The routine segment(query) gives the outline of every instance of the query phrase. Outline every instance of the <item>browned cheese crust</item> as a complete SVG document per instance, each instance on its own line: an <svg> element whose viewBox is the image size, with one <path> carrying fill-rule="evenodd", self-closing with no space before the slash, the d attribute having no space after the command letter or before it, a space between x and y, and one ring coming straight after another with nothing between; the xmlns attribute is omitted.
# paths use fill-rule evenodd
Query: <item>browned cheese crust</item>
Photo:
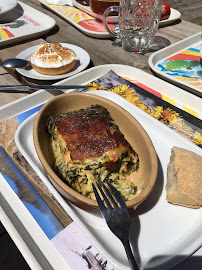
<svg viewBox="0 0 202 270"><path fill-rule="evenodd" d="M57 130L62 136L66 143L68 149L69 149L72 160L82 160L86 158L90 158L97 157L101 156L103 153L113 149L117 149L121 146L128 148L133 151L131 147L117 126L113 122L108 112L102 107L91 107L85 110L81 110L74 113L61 118L56 121Z"/></svg>

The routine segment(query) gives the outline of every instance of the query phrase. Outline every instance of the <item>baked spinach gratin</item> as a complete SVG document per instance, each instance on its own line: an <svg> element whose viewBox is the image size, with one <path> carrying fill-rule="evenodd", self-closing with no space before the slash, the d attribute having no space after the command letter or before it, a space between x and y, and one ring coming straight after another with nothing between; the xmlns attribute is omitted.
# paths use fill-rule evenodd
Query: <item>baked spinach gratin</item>
<svg viewBox="0 0 202 270"><path fill-rule="evenodd" d="M111 117L107 109L100 105L92 105L91 107L58 115L52 116L48 119L47 127L51 137L51 144L55 160L55 168L56 172L61 178L66 183L75 190L87 197L95 200L95 196L92 187L92 183L101 183L106 179L118 190L125 201L129 200L138 195L137 188L131 181L126 180L126 176L139 169L139 161L138 154L132 148Z"/></svg>

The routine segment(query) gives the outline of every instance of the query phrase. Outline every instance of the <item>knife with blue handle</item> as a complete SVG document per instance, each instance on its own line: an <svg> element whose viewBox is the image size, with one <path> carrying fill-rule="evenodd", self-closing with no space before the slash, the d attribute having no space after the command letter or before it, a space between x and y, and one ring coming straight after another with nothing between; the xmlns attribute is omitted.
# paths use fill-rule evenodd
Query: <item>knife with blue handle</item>
<svg viewBox="0 0 202 270"><path fill-rule="evenodd" d="M19 198L34 218L43 231L50 240L59 233L65 227L64 223L67 225L71 223L72 221L65 212L63 213L67 216L62 218L66 218L66 222L61 222L61 220L57 217L59 212L61 212L61 210L53 200L49 198L50 203L47 204L48 200L45 201L40 194L44 194L47 200L47 198L41 188L38 184L32 185L30 180L34 181L32 178L20 169L16 163L5 150L1 145L0 148L0 172L4 178ZM53 214L55 213L57 212L57 215Z"/></svg>

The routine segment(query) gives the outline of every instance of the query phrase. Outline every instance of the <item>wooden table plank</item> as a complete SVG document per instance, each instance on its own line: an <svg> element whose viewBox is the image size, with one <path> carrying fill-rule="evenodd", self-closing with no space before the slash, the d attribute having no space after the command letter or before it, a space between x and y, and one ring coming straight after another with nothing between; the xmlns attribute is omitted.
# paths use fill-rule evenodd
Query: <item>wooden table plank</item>
<svg viewBox="0 0 202 270"><path fill-rule="evenodd" d="M185 20L191 22L195 24L202 25L202 1L200 0L191 0L193 1L185 0L165 0L171 7L178 10L182 15L182 20Z"/></svg>
<svg viewBox="0 0 202 270"><path fill-rule="evenodd" d="M202 26L194 24L190 22L182 20L180 23L178 23L159 28L158 33L160 35L166 38L173 44L179 41L189 37L202 31Z"/></svg>

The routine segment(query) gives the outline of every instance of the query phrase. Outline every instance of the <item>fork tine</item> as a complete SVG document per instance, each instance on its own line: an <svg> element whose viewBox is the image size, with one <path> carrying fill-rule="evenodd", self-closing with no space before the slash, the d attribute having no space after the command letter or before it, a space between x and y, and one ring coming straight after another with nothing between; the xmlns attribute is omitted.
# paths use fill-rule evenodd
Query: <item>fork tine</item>
<svg viewBox="0 0 202 270"><path fill-rule="evenodd" d="M100 186L98 184L98 187L102 195L105 202L106 202L109 209L112 210L112 207L108 199ZM105 184L101 184L106 188L104 189L108 189L103 185Z"/></svg>
<svg viewBox="0 0 202 270"><path fill-rule="evenodd" d="M103 182L102 185L104 187L105 191L110 199L112 203L115 207L116 208L118 208L118 205L111 194ZM106 199L108 200L107 197ZM111 204L110 205L111 207Z"/></svg>
<svg viewBox="0 0 202 270"><path fill-rule="evenodd" d="M113 185L106 181L105 181L108 185L114 194L117 200L120 204L121 206L124 210L128 210L126 205L124 201L119 192L115 189Z"/></svg>
<svg viewBox="0 0 202 270"><path fill-rule="evenodd" d="M139 270L138 266L136 262L129 243L130 218L128 210L126 205L119 193L111 184L106 181L105 182L109 187L114 194L115 199L116 199L121 206L121 209L115 201L109 190L107 188L103 182L102 184L104 191L105 189L106 194L104 192L101 187L97 184L97 186L101 193L104 199L108 206L109 211L107 211L107 209L102 201L102 200L94 184L92 182L92 185L97 202L99 206L101 212L107 223L109 228L121 241L125 249L127 256L128 260L132 270ZM111 204L112 203L114 203L115 209L113 209ZM106 195L111 199L111 203L109 201Z"/></svg>
<svg viewBox="0 0 202 270"><path fill-rule="evenodd" d="M96 188L94 184L92 182L92 185L96 199L101 212L106 220L107 218L107 211L104 204L101 199L99 194L98 193Z"/></svg>

